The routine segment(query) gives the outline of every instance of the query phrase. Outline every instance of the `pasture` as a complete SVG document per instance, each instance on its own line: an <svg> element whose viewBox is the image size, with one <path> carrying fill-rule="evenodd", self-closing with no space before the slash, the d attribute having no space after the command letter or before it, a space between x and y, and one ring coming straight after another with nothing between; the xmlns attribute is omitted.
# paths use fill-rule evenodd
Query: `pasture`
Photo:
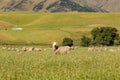
<svg viewBox="0 0 120 80"><path fill-rule="evenodd" d="M120 18L120 14L118 13L77 13L73 12L69 13L44 13L26 12L0 12L0 39L3 41L0 41L1 44L33 44L48 45L52 43L50 42L56 41L60 43L63 39L65 37L69 37L73 39L79 39L82 35L86 35L90 36L90 31L95 27L102 27L107 26L116 27L119 31L120 34L120 22L119 24ZM21 31L15 31L11 29L14 27L19 27L24 29ZM7 28L7 30L2 30L2 28Z"/></svg>
<svg viewBox="0 0 120 80"><path fill-rule="evenodd" d="M41 51L19 51L4 49L4 50L0 48L0 80L119 80L120 78L120 53L119 49L120 47L106 47L109 49L105 51L88 51L88 48L79 47L74 49L70 53L66 54L59 54L55 55L53 51L50 47L51 43L54 41L61 43L64 37L69 37L73 39L78 39L83 35L91 36L90 35L90 31L95 27L101 27L108 26L115 27L117 28L119 33L120 33L120 14L118 13L75 13L77 12L71 13L48 13L20 12L0 12L0 44L10 44L6 45L10 47L10 48L14 46L10 46L9 45L13 45L18 49L19 49L24 46L27 46L27 44L31 45L40 46L44 45L46 47L42 47ZM13 30L12 29L17 27L20 28L24 29L19 31ZM21 44L23 46L21 46L17 44Z"/></svg>
<svg viewBox="0 0 120 80"><path fill-rule="evenodd" d="M55 55L52 50L51 48L46 48L46 51L42 50L43 51L37 52L18 52L14 51L0 50L0 80L119 80L120 78L120 52L116 51L114 52L104 51L100 52L94 51L87 51L87 48L79 47L66 54L59 54ZM120 48L116 47L110 47L107 49L112 49L116 50Z"/></svg>

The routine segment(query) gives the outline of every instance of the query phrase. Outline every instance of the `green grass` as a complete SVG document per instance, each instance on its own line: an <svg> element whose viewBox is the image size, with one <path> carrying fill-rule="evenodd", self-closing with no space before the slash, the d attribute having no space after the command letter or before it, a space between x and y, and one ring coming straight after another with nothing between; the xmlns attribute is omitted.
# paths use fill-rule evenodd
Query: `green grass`
<svg viewBox="0 0 120 80"><path fill-rule="evenodd" d="M119 80L120 78L120 56L119 52L115 53L105 52L89 52L88 53L87 48L79 48L72 51L68 54L56 55L52 52L52 49L47 49L46 51L38 52L22 52L8 51L0 50L0 80Z"/></svg>
<svg viewBox="0 0 120 80"><path fill-rule="evenodd" d="M72 51L68 54L56 55L53 53L52 49L48 48L47 49L46 51L36 52L19 52L3 50L0 50L0 80L119 80L120 78L120 52L111 53L106 51L107 52L89 52L88 53L87 48L82 48L82 47ZM90 30L94 28L94 27L109 26L116 27L120 33L120 22L119 24L120 18L120 14L118 13L47 13L21 12L0 12L0 22L2 21L1 25L9 27L8 30L0 30L0 43L15 44L51 44L51 42L56 41L61 42L64 37L70 37L74 39L79 39L82 35L86 35L90 36ZM15 31L11 30L11 25L15 25L14 26L18 25L18 27L23 27L23 31Z"/></svg>
<svg viewBox="0 0 120 80"><path fill-rule="evenodd" d="M26 43L33 44L31 43L38 44L51 44L51 42L56 41L61 42L64 37L70 37L74 39L79 39L82 35L86 35L90 36L90 31L95 27L107 26L116 27L120 33L120 27L119 29L120 23L119 24L120 18L120 14L118 13L44 13L26 12L0 12L0 21L2 21L9 24L14 25L13 27L17 25L18 27L22 27L23 29L23 31L14 31L10 28L7 30L0 30L0 34L2 34L2 39L0 35L0 38L0 39L5 40L7 40L3 42L10 44L11 43L21 44L24 43L28 44ZM4 35L6 39L8 40L4 39ZM6 25L7 27L7 24Z"/></svg>

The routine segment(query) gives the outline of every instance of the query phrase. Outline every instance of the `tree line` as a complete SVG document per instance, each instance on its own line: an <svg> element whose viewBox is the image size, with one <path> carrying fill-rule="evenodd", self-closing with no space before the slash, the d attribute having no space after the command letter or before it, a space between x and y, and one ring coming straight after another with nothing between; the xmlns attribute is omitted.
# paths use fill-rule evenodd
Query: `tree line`
<svg viewBox="0 0 120 80"><path fill-rule="evenodd" d="M90 33L91 33L91 37L90 37L83 35L80 40L78 45L85 47L92 46L109 46L120 45L120 37L118 33L118 30L116 28L112 27L95 27L97 28L93 28ZM62 44L62 45L66 45L71 46L73 45L73 40L70 38L64 38Z"/></svg>
<svg viewBox="0 0 120 80"><path fill-rule="evenodd" d="M81 42L81 46L87 47L90 46L101 46L99 45L105 46L109 46L120 45L120 37L118 33L118 30L116 28L112 27L97 27L91 30L91 37L88 37L84 35L83 37L82 35Z"/></svg>

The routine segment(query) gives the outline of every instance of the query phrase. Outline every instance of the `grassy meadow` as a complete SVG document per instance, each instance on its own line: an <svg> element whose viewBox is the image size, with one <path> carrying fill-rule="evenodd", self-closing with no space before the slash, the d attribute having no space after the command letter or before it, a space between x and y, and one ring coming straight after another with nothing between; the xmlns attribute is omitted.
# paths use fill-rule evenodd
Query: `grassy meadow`
<svg viewBox="0 0 120 80"><path fill-rule="evenodd" d="M58 41L60 44L64 37L69 37L75 40L80 38L83 34L84 35L90 36L90 31L95 27L101 27L108 26L115 27L117 28L119 33L120 33L120 14L118 13L75 13L77 12L71 13L44 13L24 12L0 12L0 44L16 44L14 45L7 45L7 47L14 47L19 48L24 46L28 46L25 44L32 44L32 46L42 47L42 51L38 52L33 51L29 52L24 52L22 51L18 52L10 50L2 50L0 45L0 80L120 80L120 53L119 49L120 47L107 47L108 49L107 51L88 51L87 48L80 47L76 48L69 53L67 54L61 54L55 55L53 51L50 47L52 46L50 46L53 41ZM20 31L18 31L12 30L13 27L19 27L24 29ZM113 48L113 53L108 50ZM15 45L17 44L24 44L22 45ZM38 45L33 45L35 44L40 44ZM46 46L41 46L43 45L48 45Z"/></svg>
<svg viewBox="0 0 120 80"><path fill-rule="evenodd" d="M119 80L120 78L120 52L114 52L116 53L106 51L104 52L97 52L92 51L88 52L86 48L79 47L71 51L70 53L66 54L61 54L55 55L52 50L53 49L47 48L46 47L46 51L36 52L20 52L12 51L0 50L0 80ZM114 49L117 49L115 46ZM108 48L109 49L113 47Z"/></svg>
<svg viewBox="0 0 120 80"><path fill-rule="evenodd" d="M101 27L108 26L115 27L119 30L120 30L119 25L120 27L120 22L119 24L120 18L119 19L120 15L119 13L43 13L25 12L0 12L0 29L1 27L0 34L0 39L2 40L1 43L12 44L47 44L51 44L51 42L56 41L61 42L64 37L69 37L73 39L79 39L82 35L86 35L90 36L90 31L95 27ZM14 27L20 27L24 29L21 31L15 31L11 29ZM7 27L9 29L5 30L2 30L3 27Z"/></svg>

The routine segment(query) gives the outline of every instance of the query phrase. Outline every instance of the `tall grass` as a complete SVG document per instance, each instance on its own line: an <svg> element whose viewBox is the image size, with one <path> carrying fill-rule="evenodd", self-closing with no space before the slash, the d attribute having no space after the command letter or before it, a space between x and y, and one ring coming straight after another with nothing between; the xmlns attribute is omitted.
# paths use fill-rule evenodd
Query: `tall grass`
<svg viewBox="0 0 120 80"><path fill-rule="evenodd" d="M88 53L87 48L79 48L74 50L70 53L68 54L56 55L51 51L53 50L48 48L46 51L38 52L23 52L5 51L1 50L0 53L0 80L119 80L120 78L120 56L119 52L115 53L103 52L89 52Z"/></svg>

